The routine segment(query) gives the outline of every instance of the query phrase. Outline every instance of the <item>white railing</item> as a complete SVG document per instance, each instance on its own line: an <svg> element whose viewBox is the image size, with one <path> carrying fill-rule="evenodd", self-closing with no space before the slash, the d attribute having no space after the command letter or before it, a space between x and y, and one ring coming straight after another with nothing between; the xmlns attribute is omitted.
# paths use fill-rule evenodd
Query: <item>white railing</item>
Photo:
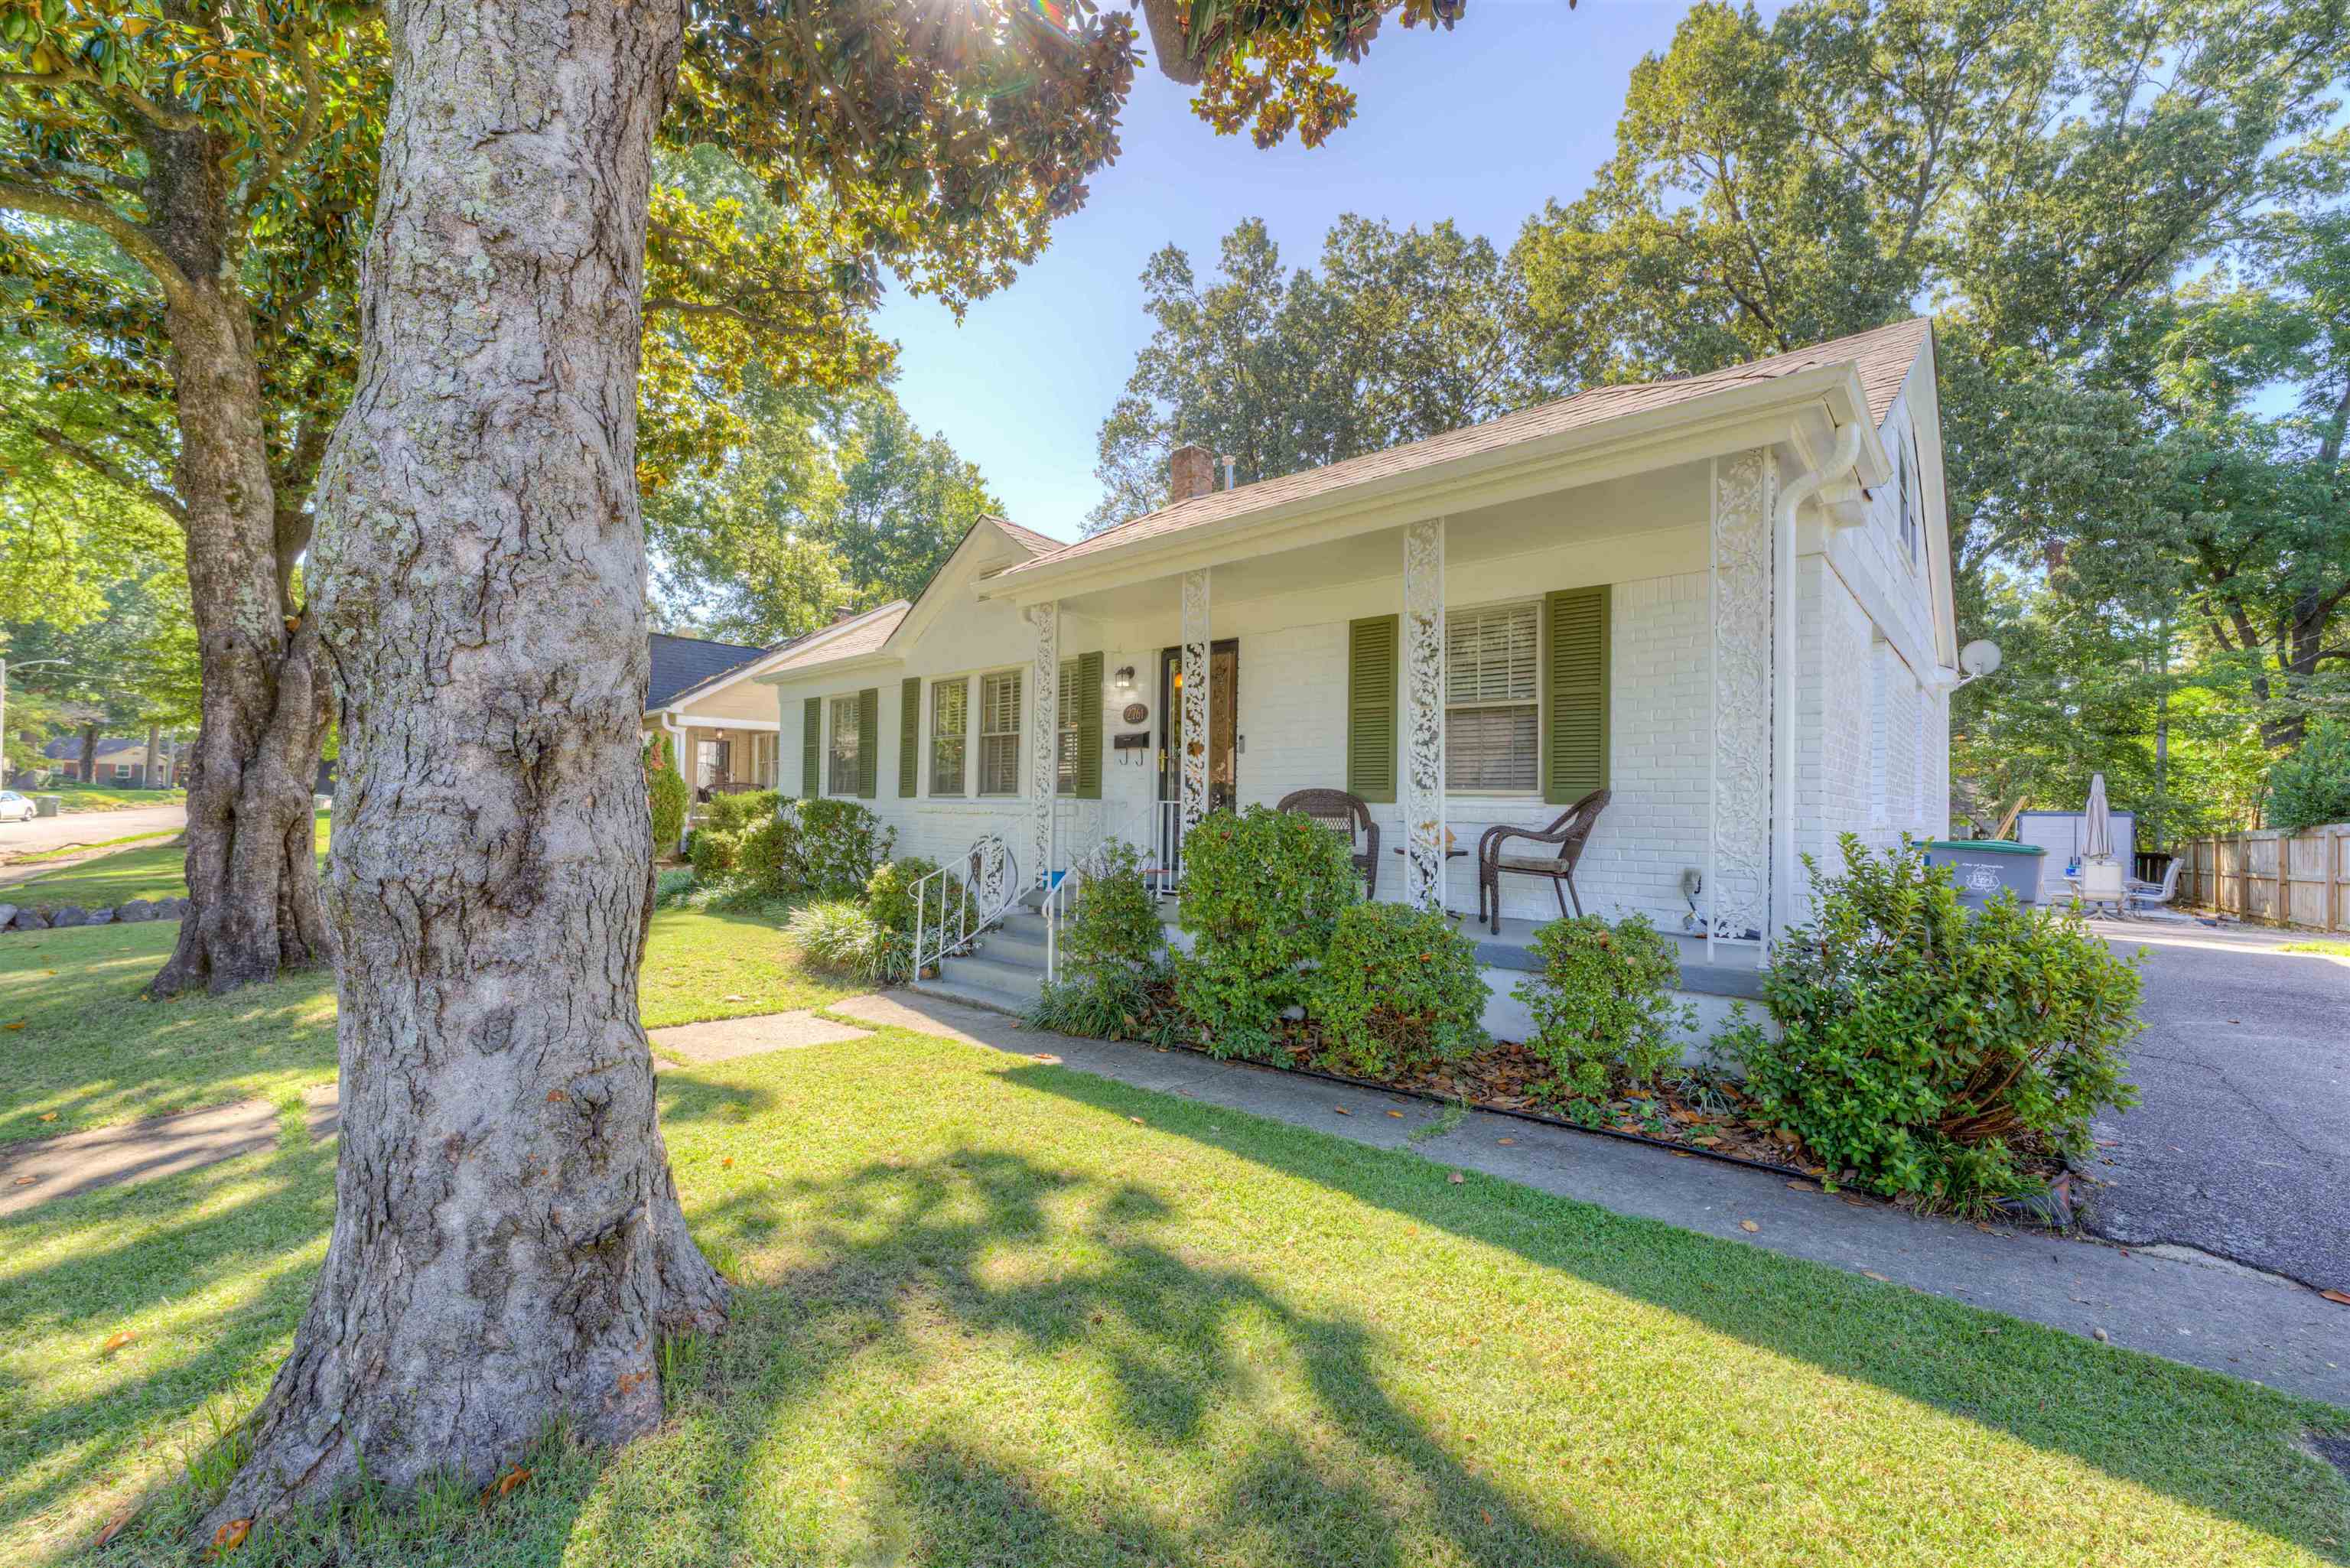
<svg viewBox="0 0 2350 1568"><path fill-rule="evenodd" d="M1062 923L1074 909L1084 877L1082 868L1075 865L1064 870L1047 874L1051 884L1044 895L1041 912L1045 919L1047 954L1046 982L1057 982L1059 950L1058 932Z"/></svg>
<svg viewBox="0 0 2350 1568"><path fill-rule="evenodd" d="M990 833L973 842L962 866L944 866L920 878L914 886L916 918L909 978L920 979L927 968L967 949L976 937L1003 918L1017 900L1023 886L1014 853L1002 836ZM937 906L935 918L931 914L933 898Z"/></svg>
<svg viewBox="0 0 2350 1568"><path fill-rule="evenodd" d="M1179 877L1180 850L1183 829L1180 800L1154 802L1155 821L1152 832L1146 840L1146 880L1154 898L1163 899L1175 896Z"/></svg>

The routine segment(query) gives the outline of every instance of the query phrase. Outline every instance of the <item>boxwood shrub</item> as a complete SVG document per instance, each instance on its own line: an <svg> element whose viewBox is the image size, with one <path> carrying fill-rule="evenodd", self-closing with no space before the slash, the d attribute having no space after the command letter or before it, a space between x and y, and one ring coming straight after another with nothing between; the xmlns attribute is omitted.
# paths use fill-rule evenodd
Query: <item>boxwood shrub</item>
<svg viewBox="0 0 2350 1568"><path fill-rule="evenodd" d="M780 898L816 897L829 899L854 899L864 896L868 882L894 846L894 829L885 828L872 811L853 801L821 799L773 801L773 811L742 835L742 869L768 895ZM754 795L727 798L756 800L768 797Z"/></svg>
<svg viewBox="0 0 2350 1568"><path fill-rule="evenodd" d="M1603 1100L1613 1094L1647 1085L1679 1056L1679 1034L1693 1025L1694 1010L1669 994L1679 981L1679 951L1644 916L1633 915L1613 924L1596 915L1562 919L1544 926L1535 934L1534 951L1542 966L1512 992L1529 1009L1536 1028L1525 1045L1550 1067L1555 1076L1535 1088L1545 1096L1572 1103Z"/></svg>
<svg viewBox="0 0 2350 1568"><path fill-rule="evenodd" d="M1479 972L1475 941L1440 912L1390 903L1366 903L1346 908L1336 918L1331 941L1315 977L1309 1011L1323 1028L1323 1064L1358 1076L1383 1079L1462 1057L1490 1043L1480 1023L1487 991Z"/></svg>
<svg viewBox="0 0 2350 1568"><path fill-rule="evenodd" d="M2020 905L2006 893L1972 913L1914 845L1874 854L1849 834L1841 840L1846 870L1833 878L1810 867L1814 920L1791 933L1764 977L1765 1001L1781 1033L1775 1041L1751 1023L1727 1035L1762 1117L1796 1133L1825 1163L1883 1195L1911 1195L1926 1206L1978 1211L1998 1198L2033 1193L2043 1184L2018 1163L2026 1153L2080 1158L2089 1151L2091 1118L2100 1110L2136 1103L2122 1048L2137 1034L2137 970L2069 915Z"/></svg>
<svg viewBox="0 0 2350 1568"><path fill-rule="evenodd" d="M1347 840L1308 817L1253 805L1243 811L1209 813L1182 840L1183 880L1179 922L1194 939L1193 950L1174 958L1176 994L1205 1048L1217 1056L1269 1059L1275 1054L1275 1033L1284 1009L1305 1002L1311 981L1306 969L1326 955L1339 913L1360 898Z"/></svg>
<svg viewBox="0 0 2350 1568"><path fill-rule="evenodd" d="M1163 926L1143 873L1141 853L1129 844L1113 838L1085 857L1078 867L1081 877L1068 918L1057 937L1060 980L1045 987L1028 1019L1032 1026L1097 1038L1132 1037L1150 1007L1152 988L1165 983L1166 961Z"/></svg>

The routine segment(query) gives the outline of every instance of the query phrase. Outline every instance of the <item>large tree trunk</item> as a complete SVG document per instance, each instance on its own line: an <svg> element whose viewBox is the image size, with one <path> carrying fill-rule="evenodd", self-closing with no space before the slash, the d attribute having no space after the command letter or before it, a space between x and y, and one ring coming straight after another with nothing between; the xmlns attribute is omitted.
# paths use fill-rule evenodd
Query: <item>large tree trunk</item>
<svg viewBox="0 0 2350 1568"><path fill-rule="evenodd" d="M655 1118L653 1076L636 992L650 882L650 823L638 734L648 680L643 542L633 473L641 275L652 135L678 57L678 0L582 7L564 0L396 0L390 16L397 68L364 281L360 381L322 472L314 598L343 690L342 778L328 904L338 935L342 1123L336 1224L313 1301L255 1425L254 1454L205 1528L323 1496L357 1471L398 1487L441 1469L484 1481L558 1417L595 1441L625 1441L659 1421L658 1335L723 1322L726 1290L687 1235Z"/></svg>
<svg viewBox="0 0 2350 1568"><path fill-rule="evenodd" d="M188 784L185 869L192 911L182 923L173 952L149 989L159 996L199 989L223 992L331 959L333 943L319 898L309 794L332 701L314 629L297 616L286 590L252 318L227 246L229 192L208 132L159 132L148 141L160 234L187 281L166 291L180 439L175 485L185 510L186 555L202 678L201 719Z"/></svg>

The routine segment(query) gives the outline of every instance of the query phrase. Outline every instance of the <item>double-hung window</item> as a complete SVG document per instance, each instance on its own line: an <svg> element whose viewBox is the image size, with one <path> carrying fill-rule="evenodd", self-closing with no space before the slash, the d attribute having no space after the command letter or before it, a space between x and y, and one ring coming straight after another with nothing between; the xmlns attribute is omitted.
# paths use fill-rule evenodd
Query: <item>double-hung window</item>
<svg viewBox="0 0 2350 1568"><path fill-rule="evenodd" d="M962 796L965 790L966 738L968 732L969 683L963 677L932 682L931 773L930 794L933 796Z"/></svg>
<svg viewBox="0 0 2350 1568"><path fill-rule="evenodd" d="M981 678L980 752L979 794L983 795L1013 795L1020 793L1019 752L1021 741L1021 676L1017 670L985 675Z"/></svg>
<svg viewBox="0 0 2350 1568"><path fill-rule="evenodd" d="M829 742L827 794L841 797L852 796L858 794L860 742L859 701L855 693L830 699Z"/></svg>
<svg viewBox="0 0 2350 1568"><path fill-rule="evenodd" d="M1448 790L1532 794L1540 788L1540 690L1538 652L1539 605L1531 602L1446 612L1446 786Z"/></svg>

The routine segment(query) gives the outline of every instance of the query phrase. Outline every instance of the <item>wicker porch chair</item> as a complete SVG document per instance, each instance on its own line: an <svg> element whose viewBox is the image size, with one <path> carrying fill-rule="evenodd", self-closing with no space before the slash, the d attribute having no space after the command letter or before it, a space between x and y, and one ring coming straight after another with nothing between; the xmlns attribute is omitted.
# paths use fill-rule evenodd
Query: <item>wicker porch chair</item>
<svg viewBox="0 0 2350 1568"><path fill-rule="evenodd" d="M1490 929L1498 936L1500 918L1500 875L1506 873L1543 877L1551 879L1562 919L1568 914L1568 897L1574 898L1574 914L1583 914L1572 876L1591 832L1611 796L1605 788L1586 794L1541 832L1499 825L1485 831L1478 844L1479 919L1487 920L1490 901ZM1548 847L1549 853L1507 853L1507 845L1513 839Z"/></svg>
<svg viewBox="0 0 2350 1568"><path fill-rule="evenodd" d="M1365 847L1351 857L1355 867L1364 878L1366 900L1375 898L1380 834L1367 802L1344 791L1321 787L1295 791L1279 800L1275 809L1306 815L1346 836L1351 847L1359 836Z"/></svg>

